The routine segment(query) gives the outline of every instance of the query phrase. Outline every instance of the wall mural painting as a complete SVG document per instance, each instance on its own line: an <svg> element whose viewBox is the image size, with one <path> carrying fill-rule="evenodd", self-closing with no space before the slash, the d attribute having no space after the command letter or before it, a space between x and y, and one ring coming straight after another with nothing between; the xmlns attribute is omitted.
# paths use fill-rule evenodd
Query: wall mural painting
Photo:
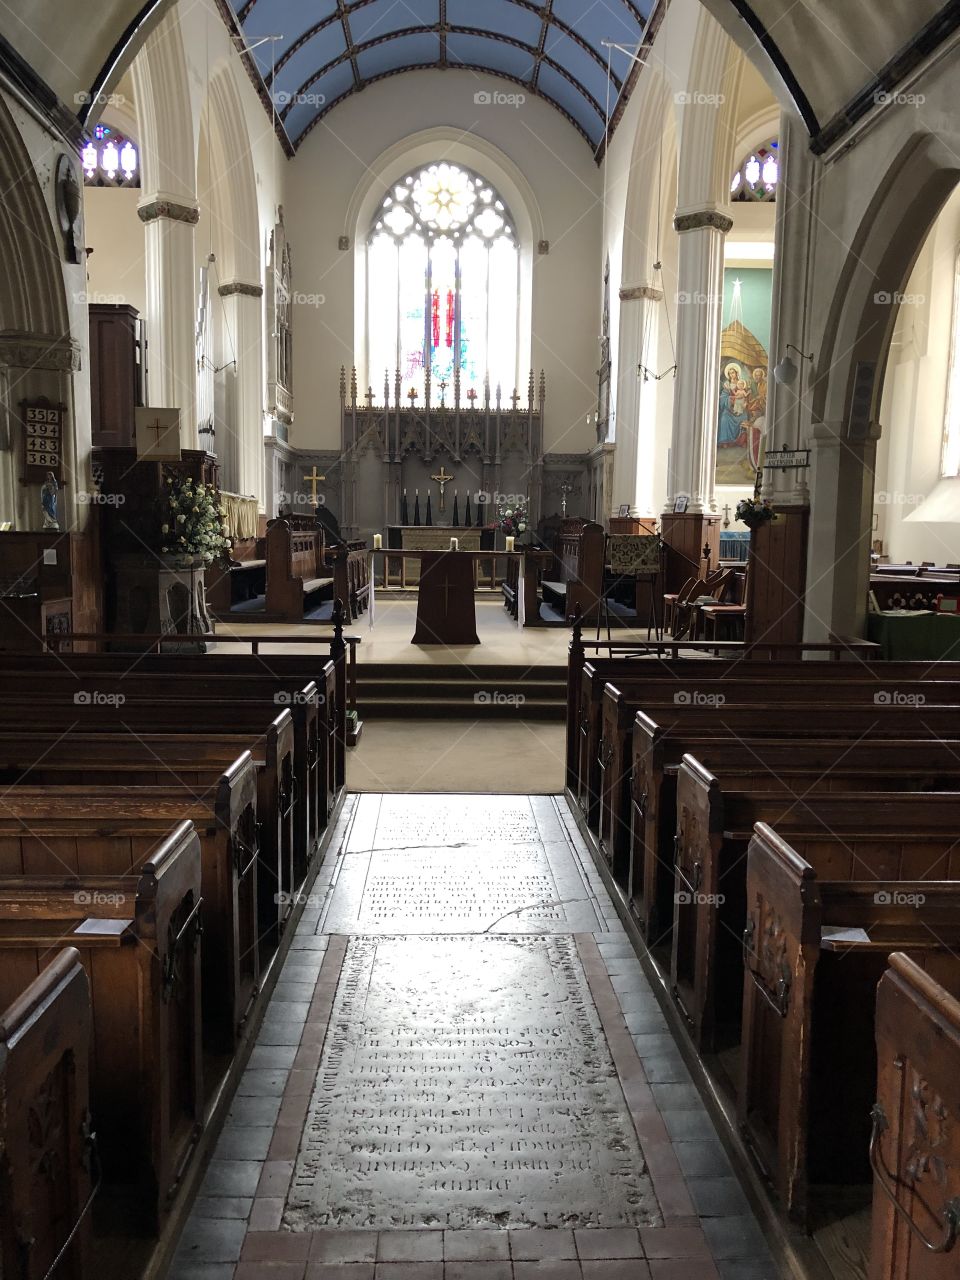
<svg viewBox="0 0 960 1280"><path fill-rule="evenodd" d="M759 268L727 268L724 273L723 328L721 333L718 402L717 450L715 480L718 485L752 485L761 459L766 418L768 352L770 336L772 289L772 270Z"/></svg>

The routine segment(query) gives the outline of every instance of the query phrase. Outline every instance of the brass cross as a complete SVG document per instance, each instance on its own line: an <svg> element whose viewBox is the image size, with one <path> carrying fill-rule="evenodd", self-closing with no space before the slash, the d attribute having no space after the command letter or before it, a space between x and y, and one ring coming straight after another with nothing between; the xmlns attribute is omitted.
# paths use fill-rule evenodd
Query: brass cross
<svg viewBox="0 0 960 1280"><path fill-rule="evenodd" d="M326 480L326 476L319 474L315 463L312 468L312 473L303 475L302 479L311 484L311 494L313 505L317 507L317 492L319 483Z"/></svg>
<svg viewBox="0 0 960 1280"><path fill-rule="evenodd" d="M374 394L372 388L368 388L365 398L367 403L368 410L373 408Z"/></svg>
<svg viewBox="0 0 960 1280"><path fill-rule="evenodd" d="M475 408L475 402L478 397L478 394L475 389L471 388L467 393L467 397L471 404L471 408Z"/></svg>
<svg viewBox="0 0 960 1280"><path fill-rule="evenodd" d="M446 388L448 384L445 380L441 380L438 385L439 385L441 396L441 408L444 404L444 397Z"/></svg>
<svg viewBox="0 0 960 1280"><path fill-rule="evenodd" d="M510 398L513 404L513 408L515 413L517 410L519 401L521 397L515 389L514 393L512 394Z"/></svg>
<svg viewBox="0 0 960 1280"><path fill-rule="evenodd" d="M411 409L415 407L415 403L418 396L418 394L415 388L411 388L407 395L411 405Z"/></svg>
<svg viewBox="0 0 960 1280"><path fill-rule="evenodd" d="M430 478L438 483L440 490L439 512L445 512L445 487L454 477L451 475L446 475L443 463L439 473L430 477Z"/></svg>

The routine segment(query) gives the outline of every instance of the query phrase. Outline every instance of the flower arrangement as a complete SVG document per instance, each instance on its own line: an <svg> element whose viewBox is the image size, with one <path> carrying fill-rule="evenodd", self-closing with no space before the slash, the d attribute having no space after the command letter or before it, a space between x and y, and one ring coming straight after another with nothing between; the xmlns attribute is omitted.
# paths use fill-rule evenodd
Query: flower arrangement
<svg viewBox="0 0 960 1280"><path fill-rule="evenodd" d="M522 501L511 507L498 507L498 520L497 527L506 535L516 536L525 533L527 529L527 513Z"/></svg>
<svg viewBox="0 0 960 1280"><path fill-rule="evenodd" d="M166 554L203 558L204 564L210 564L221 552L229 549L232 543L226 532L225 514L215 487L172 474L166 474L165 481L164 507L161 526L161 551Z"/></svg>
<svg viewBox="0 0 960 1280"><path fill-rule="evenodd" d="M743 499L737 504L735 515L736 519L744 523L752 530L778 518L770 499L761 499L756 494L753 498Z"/></svg>

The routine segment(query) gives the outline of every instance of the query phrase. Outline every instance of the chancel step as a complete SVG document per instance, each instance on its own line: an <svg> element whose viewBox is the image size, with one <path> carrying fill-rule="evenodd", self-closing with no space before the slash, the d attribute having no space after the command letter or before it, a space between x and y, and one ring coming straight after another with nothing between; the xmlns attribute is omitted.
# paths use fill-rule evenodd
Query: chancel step
<svg viewBox="0 0 960 1280"><path fill-rule="evenodd" d="M523 664L481 666L441 665L360 664L357 669L358 703L365 718L429 718L497 716L542 720L562 720L565 715L565 673L563 667L541 666L533 668Z"/></svg>

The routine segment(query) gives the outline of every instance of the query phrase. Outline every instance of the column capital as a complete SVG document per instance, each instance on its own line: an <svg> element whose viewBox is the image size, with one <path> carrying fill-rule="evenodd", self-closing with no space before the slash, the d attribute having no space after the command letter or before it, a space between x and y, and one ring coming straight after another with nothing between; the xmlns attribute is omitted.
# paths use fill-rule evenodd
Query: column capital
<svg viewBox="0 0 960 1280"><path fill-rule="evenodd" d="M647 285L624 286L619 289L620 301L647 300L659 303L663 298L663 291Z"/></svg>
<svg viewBox="0 0 960 1280"><path fill-rule="evenodd" d="M674 229L680 233L709 228L719 231L723 234L727 234L733 227L733 219L715 208L705 208L705 209L677 212L674 218Z"/></svg>
<svg viewBox="0 0 960 1280"><path fill-rule="evenodd" d="M156 197L138 205L138 215L141 221L146 224L160 219L184 223L190 225L196 225L199 220L199 208L191 205L186 205L165 197Z"/></svg>
<svg viewBox="0 0 960 1280"><path fill-rule="evenodd" d="M230 281L219 286L218 292L221 297L227 297L237 295L258 298L262 298L264 290L262 284L240 281Z"/></svg>
<svg viewBox="0 0 960 1280"><path fill-rule="evenodd" d="M74 373L81 369L81 353L79 343L70 337L57 337L10 330L0 335L0 366L13 368Z"/></svg>

